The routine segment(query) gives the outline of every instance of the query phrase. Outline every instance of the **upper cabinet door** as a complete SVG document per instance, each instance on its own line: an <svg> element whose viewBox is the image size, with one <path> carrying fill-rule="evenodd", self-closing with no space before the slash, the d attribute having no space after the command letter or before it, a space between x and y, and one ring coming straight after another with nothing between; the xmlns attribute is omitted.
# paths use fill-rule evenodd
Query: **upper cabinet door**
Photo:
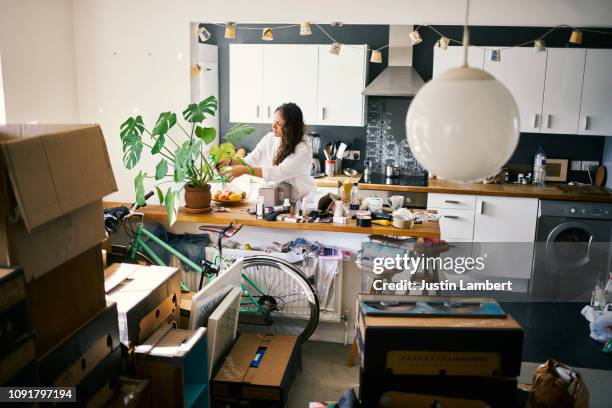
<svg viewBox="0 0 612 408"><path fill-rule="evenodd" d="M541 133L577 134L578 130L578 123L582 90L586 49L552 48L547 48L547 59L544 98L542 110L542 118Z"/></svg>
<svg viewBox="0 0 612 408"><path fill-rule="evenodd" d="M329 45L318 45L318 105L316 121L311 124L328 125L365 126L365 96L361 94L366 85L367 45L343 45L338 56L329 52Z"/></svg>
<svg viewBox="0 0 612 408"><path fill-rule="evenodd" d="M271 123L274 116L274 110L280 105L287 102L294 102L302 109L305 124L311 124L316 122L317 98L318 53L318 45L292 45L274 44L264 46L264 97L264 120Z"/></svg>
<svg viewBox="0 0 612 408"><path fill-rule="evenodd" d="M578 133L586 135L612 135L612 50L608 49L587 49L580 113Z"/></svg>
<svg viewBox="0 0 612 408"><path fill-rule="evenodd" d="M230 44L229 53L229 65L230 79L229 94L230 98L229 103L229 122L263 123L268 121L264 114L263 98L262 98L264 86L263 63L263 46L256 44Z"/></svg>
<svg viewBox="0 0 612 408"><path fill-rule="evenodd" d="M487 48L485 55L484 69L490 73L506 86L513 96L518 106L520 115L520 132L540 133L541 117L546 66L546 52L537 52L531 47L520 47L518 48L501 49L501 61L491 61L489 57L491 49Z"/></svg>
<svg viewBox="0 0 612 408"><path fill-rule="evenodd" d="M434 45L434 52L433 75L434 78L442 72L452 68L462 67L464 55L463 46L450 46L445 50L444 50ZM485 53L483 48L472 46L470 46L468 52L468 67L483 69L484 65L484 57Z"/></svg>

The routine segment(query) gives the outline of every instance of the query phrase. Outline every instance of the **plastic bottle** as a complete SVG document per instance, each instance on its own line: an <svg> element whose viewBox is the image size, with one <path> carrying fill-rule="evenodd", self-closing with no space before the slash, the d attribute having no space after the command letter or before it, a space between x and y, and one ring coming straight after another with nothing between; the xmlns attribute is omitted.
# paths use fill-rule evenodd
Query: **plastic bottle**
<svg viewBox="0 0 612 408"><path fill-rule="evenodd" d="M350 199L349 206L351 217L354 218L360 206L360 199L358 183L353 183L353 185L350 194Z"/></svg>
<svg viewBox="0 0 612 408"><path fill-rule="evenodd" d="M603 290L601 284L598 282L595 287L592 293L591 302L591 306L595 309L599 309L603 308L603 296Z"/></svg>
<svg viewBox="0 0 612 408"><path fill-rule="evenodd" d="M603 299L605 303L604 306L607 304L612 303L612 272L610 272L609 275L608 280L603 291Z"/></svg>
<svg viewBox="0 0 612 408"><path fill-rule="evenodd" d="M257 202L256 205L256 218L259 219L263 219L264 217L264 197L262 196L258 196Z"/></svg>
<svg viewBox="0 0 612 408"><path fill-rule="evenodd" d="M539 186L545 186L546 169L545 171L546 159L546 154L540 145L536 153L534 161L533 178L533 184Z"/></svg>
<svg viewBox="0 0 612 408"><path fill-rule="evenodd" d="M285 214L289 214L291 210L291 206L289 198L285 198L283 204L283 213Z"/></svg>

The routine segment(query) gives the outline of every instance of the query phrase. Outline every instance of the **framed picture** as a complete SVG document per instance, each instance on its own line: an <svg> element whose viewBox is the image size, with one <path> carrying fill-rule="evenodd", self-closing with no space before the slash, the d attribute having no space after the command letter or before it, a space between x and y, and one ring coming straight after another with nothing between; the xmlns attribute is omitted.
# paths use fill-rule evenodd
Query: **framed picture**
<svg viewBox="0 0 612 408"><path fill-rule="evenodd" d="M545 181L555 181L564 182L567 180L568 164L568 159L546 159L546 174Z"/></svg>

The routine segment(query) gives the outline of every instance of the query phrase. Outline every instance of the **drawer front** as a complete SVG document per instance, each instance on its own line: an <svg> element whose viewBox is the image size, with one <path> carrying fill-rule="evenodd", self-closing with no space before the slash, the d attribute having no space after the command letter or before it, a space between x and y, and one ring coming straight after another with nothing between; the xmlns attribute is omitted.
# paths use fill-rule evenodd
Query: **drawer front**
<svg viewBox="0 0 612 408"><path fill-rule="evenodd" d="M451 194L429 193L428 196L428 208L444 208L448 209L473 210L475 209L476 195Z"/></svg>
<svg viewBox="0 0 612 408"><path fill-rule="evenodd" d="M427 209L436 210L441 216L439 222L440 224L441 238L447 241L460 240L466 240L471 241L473 237L474 221L474 212L471 210L461 210L441 208L434 208L430 207Z"/></svg>

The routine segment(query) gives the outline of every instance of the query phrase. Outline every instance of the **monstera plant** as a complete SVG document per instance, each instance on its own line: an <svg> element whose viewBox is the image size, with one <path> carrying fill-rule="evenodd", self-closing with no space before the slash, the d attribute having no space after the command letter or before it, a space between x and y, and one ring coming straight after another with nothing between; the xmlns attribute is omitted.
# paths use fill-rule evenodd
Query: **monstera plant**
<svg viewBox="0 0 612 408"><path fill-rule="evenodd" d="M203 126L204 119L215 116L218 108L218 101L213 95L199 102L190 104L181 114L187 125L182 125L177 120L177 115L172 112L161 112L152 131L146 128L141 116L131 117L121 124L120 137L122 142L124 167L132 170L139 162L144 148L149 149L152 156L160 157L153 172L140 170L134 179L137 203L142 206L145 201L145 180L152 180L160 204L165 204L170 226L176 221L179 205L181 190L185 189L186 207L194 210L210 208L210 183L226 181L217 168L217 163L225 159L237 159L234 144L253 132L253 128L244 124L236 124L223 136L224 142L217 146L206 147L216 140L216 128ZM181 184L180 188L175 188L176 183ZM170 184L166 189L164 184Z"/></svg>

